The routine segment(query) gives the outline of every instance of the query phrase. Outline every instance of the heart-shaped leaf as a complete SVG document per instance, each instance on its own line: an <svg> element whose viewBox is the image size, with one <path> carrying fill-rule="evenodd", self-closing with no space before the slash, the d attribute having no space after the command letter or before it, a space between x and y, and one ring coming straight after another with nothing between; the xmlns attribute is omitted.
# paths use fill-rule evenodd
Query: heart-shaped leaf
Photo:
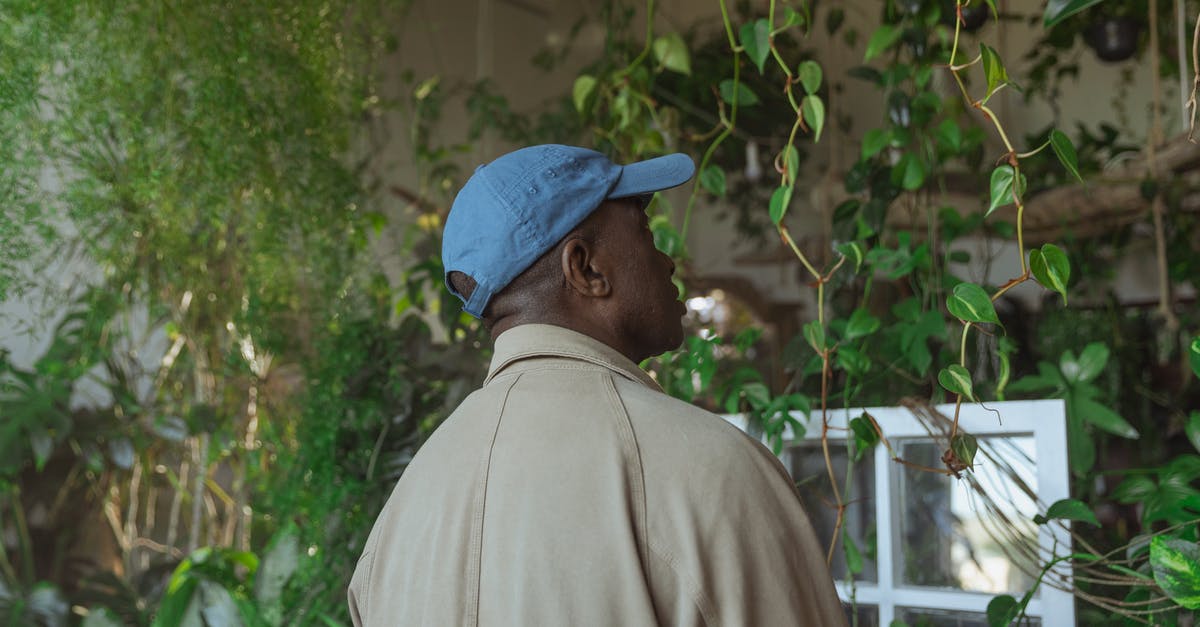
<svg viewBox="0 0 1200 627"><path fill-rule="evenodd" d="M1083 181L1078 169L1078 162L1077 153L1071 141L1067 135L1056 129L1052 131L1050 138L1050 144L1059 160L1068 171L1077 179L1081 182Z"/></svg>
<svg viewBox="0 0 1200 627"><path fill-rule="evenodd" d="M663 67L678 73L687 75L691 75L690 56L686 44L678 33L672 33L656 38L652 47L655 57Z"/></svg>
<svg viewBox="0 0 1200 627"><path fill-rule="evenodd" d="M578 77L574 83L572 93L573 100L575 107L578 112L583 113L587 107L589 99L595 89L597 82L596 78L586 74Z"/></svg>
<svg viewBox="0 0 1200 627"><path fill-rule="evenodd" d="M739 31L742 47L761 73L763 72L765 61L770 52L770 42L769 25L765 17L742 25Z"/></svg>
<svg viewBox="0 0 1200 627"><path fill-rule="evenodd" d="M801 111L804 121L814 134L814 142L819 141L824 126L826 113L823 101L817 95L809 95L804 97L801 103Z"/></svg>
<svg viewBox="0 0 1200 627"><path fill-rule="evenodd" d="M699 179L702 188L719 197L725 196L726 191L726 177L722 168L714 164L710 164L701 171Z"/></svg>
<svg viewBox="0 0 1200 627"><path fill-rule="evenodd" d="M987 619L989 627L1009 627L1016 620L1023 608L1013 596L1005 594L994 597L988 604L986 610Z"/></svg>
<svg viewBox="0 0 1200 627"><path fill-rule="evenodd" d="M900 38L903 33L903 31L895 26L886 24L876 29L869 40L864 57L864 61L869 61L873 58L894 45Z"/></svg>
<svg viewBox="0 0 1200 627"><path fill-rule="evenodd" d="M985 103L997 89L1009 81L1006 70L997 52L991 47L981 43L980 45L982 61L987 82L987 93L983 99Z"/></svg>
<svg viewBox="0 0 1200 627"><path fill-rule="evenodd" d="M1060 248L1052 244L1044 244L1040 250L1034 249L1030 251L1030 272L1038 283L1051 290L1057 292L1063 297L1064 306L1067 302L1066 285L1070 276L1070 263L1064 251Z"/></svg>
<svg viewBox="0 0 1200 627"><path fill-rule="evenodd" d="M1045 524L1051 520L1071 520L1089 523L1097 527L1101 525L1090 507L1081 501L1067 498L1057 501L1048 508L1045 515L1038 515L1034 517L1034 522L1040 525Z"/></svg>
<svg viewBox="0 0 1200 627"><path fill-rule="evenodd" d="M778 226L786 214L793 192L793 187L790 185L784 185L776 189L769 202L769 214L773 223Z"/></svg>
<svg viewBox="0 0 1200 627"><path fill-rule="evenodd" d="M990 202L985 217L1000 207L1015 202L1015 197L1023 193L1026 181L1025 176L1021 174L1018 182L1016 173L1012 165L1004 164L996 168L991 175L990 188Z"/></svg>
<svg viewBox="0 0 1200 627"><path fill-rule="evenodd" d="M980 323L1000 323L993 304L990 298L984 289L976 284L964 282L955 286L951 294L947 299L947 308L950 313L965 322Z"/></svg>
<svg viewBox="0 0 1200 627"><path fill-rule="evenodd" d="M722 100L731 105L735 104L735 94L737 106L752 106L757 105L760 101L756 94L751 90L742 82L738 82L735 90L734 85L734 81L730 79L725 79L719 85L719 90Z"/></svg>
<svg viewBox="0 0 1200 627"><path fill-rule="evenodd" d="M966 433L957 433L951 441L951 450L959 460L969 467L973 465L973 461L978 451L978 445L977 440L973 435Z"/></svg>
<svg viewBox="0 0 1200 627"><path fill-rule="evenodd" d="M816 62L812 60L806 60L799 65L797 73L800 81L807 94L815 95L821 86L823 79L823 71L820 65Z"/></svg>
<svg viewBox="0 0 1200 627"><path fill-rule="evenodd" d="M974 401L972 381L970 373L962 366L957 364L953 364L941 370L938 375L938 381L944 388L953 393L968 399Z"/></svg>

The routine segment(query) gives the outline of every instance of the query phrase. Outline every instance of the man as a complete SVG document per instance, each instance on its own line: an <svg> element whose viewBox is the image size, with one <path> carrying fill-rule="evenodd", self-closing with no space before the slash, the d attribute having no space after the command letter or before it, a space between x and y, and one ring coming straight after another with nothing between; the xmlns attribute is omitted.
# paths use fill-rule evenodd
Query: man
<svg viewBox="0 0 1200 627"><path fill-rule="evenodd" d="M423 446L402 477L370 535L350 586L349 599L354 625L572 626L577 625L840 626L846 621L819 546L784 468L764 447L714 415L667 396L637 363L681 344L683 307L671 279L675 264L655 249L644 208L649 194L685 183L695 173L691 159L679 153L621 167L592 150L547 144L519 150L479 168L458 194L446 223L443 248L448 287L464 301L466 311L482 318L496 343L492 365L482 388L470 395Z"/></svg>

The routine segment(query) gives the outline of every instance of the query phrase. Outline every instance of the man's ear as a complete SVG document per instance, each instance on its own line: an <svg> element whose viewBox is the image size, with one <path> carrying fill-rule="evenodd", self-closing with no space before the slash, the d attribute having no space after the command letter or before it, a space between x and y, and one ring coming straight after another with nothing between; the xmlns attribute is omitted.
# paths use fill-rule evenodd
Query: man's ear
<svg viewBox="0 0 1200 627"><path fill-rule="evenodd" d="M582 296L603 298L611 294L612 286L597 263L596 251L593 244L582 238L572 238L563 245L561 256L561 265L564 278L571 289Z"/></svg>

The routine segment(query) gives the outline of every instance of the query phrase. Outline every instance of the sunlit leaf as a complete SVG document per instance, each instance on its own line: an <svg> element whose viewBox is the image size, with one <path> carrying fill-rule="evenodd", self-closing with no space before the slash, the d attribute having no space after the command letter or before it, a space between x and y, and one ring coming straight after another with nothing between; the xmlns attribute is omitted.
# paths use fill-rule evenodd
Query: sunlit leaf
<svg viewBox="0 0 1200 627"><path fill-rule="evenodd" d="M653 51L656 58L661 65L668 69L678 73L687 75L691 75L690 57L687 46L680 35L675 32L656 38L653 45Z"/></svg>
<svg viewBox="0 0 1200 627"><path fill-rule="evenodd" d="M984 289L976 284L964 282L955 286L950 296L947 297L947 309L954 316L966 322L981 323L1000 323L992 301Z"/></svg>
<svg viewBox="0 0 1200 627"><path fill-rule="evenodd" d="M1078 169L1078 160L1077 153L1071 141L1068 136L1055 128L1052 132L1050 138L1050 144L1059 160L1068 171L1077 179L1082 182L1082 178Z"/></svg>
<svg viewBox="0 0 1200 627"><path fill-rule="evenodd" d="M582 113L586 110L589 99L594 91L598 80L594 77L586 74L580 76L575 80L572 92L573 101L577 111Z"/></svg>
<svg viewBox="0 0 1200 627"><path fill-rule="evenodd" d="M782 221L788 209L793 192L793 187L790 185L784 185L776 189L769 202L769 214L772 221L775 225L779 225Z"/></svg>
<svg viewBox="0 0 1200 627"><path fill-rule="evenodd" d="M812 60L806 60L800 64L797 73L800 81L805 90L809 94L816 94L822 84L823 78L823 71L820 65L816 62Z"/></svg>
<svg viewBox="0 0 1200 627"><path fill-rule="evenodd" d="M972 382L970 373L962 366L957 364L953 364L943 369L938 373L938 380L942 387L951 392L973 401L974 399Z"/></svg>
<svg viewBox="0 0 1200 627"><path fill-rule="evenodd" d="M875 30L868 42L864 57L864 61L869 61L894 45L900 38L903 33L901 29L891 25L885 24Z"/></svg>
<svg viewBox="0 0 1200 627"><path fill-rule="evenodd" d="M1063 298L1065 305L1067 301L1066 285L1070 276L1070 265L1066 254L1058 247L1052 244L1045 244L1040 250L1036 249L1030 251L1030 272L1038 283L1051 290L1058 292Z"/></svg>
<svg viewBox="0 0 1200 627"><path fill-rule="evenodd" d="M825 109L823 101L817 95L809 95L804 97L801 103L801 110L804 121L814 133L814 142L819 141L821 136L825 120Z"/></svg>
<svg viewBox="0 0 1200 627"><path fill-rule="evenodd" d="M1200 548L1196 543L1178 538L1156 536L1150 542L1150 563L1155 581L1172 600L1187 609L1200 609Z"/></svg>
<svg viewBox="0 0 1200 627"><path fill-rule="evenodd" d="M764 70L765 61L770 53L770 42L769 25L764 17L742 25L739 32L742 46L747 54L758 69L760 73Z"/></svg>

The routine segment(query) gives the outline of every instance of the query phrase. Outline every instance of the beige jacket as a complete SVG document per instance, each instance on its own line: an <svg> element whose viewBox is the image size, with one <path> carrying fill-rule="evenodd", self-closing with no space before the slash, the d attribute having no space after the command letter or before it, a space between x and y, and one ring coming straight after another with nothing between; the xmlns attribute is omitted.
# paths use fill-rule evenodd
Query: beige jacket
<svg viewBox="0 0 1200 627"><path fill-rule="evenodd" d="M665 395L650 377L617 351L582 334L549 325L524 325L505 332L497 339L492 367L483 387L468 397L427 442L404 473L373 528L350 584L349 604L355 626L489 626L843 626L845 619L820 547L785 469L766 448L714 415Z"/></svg>

